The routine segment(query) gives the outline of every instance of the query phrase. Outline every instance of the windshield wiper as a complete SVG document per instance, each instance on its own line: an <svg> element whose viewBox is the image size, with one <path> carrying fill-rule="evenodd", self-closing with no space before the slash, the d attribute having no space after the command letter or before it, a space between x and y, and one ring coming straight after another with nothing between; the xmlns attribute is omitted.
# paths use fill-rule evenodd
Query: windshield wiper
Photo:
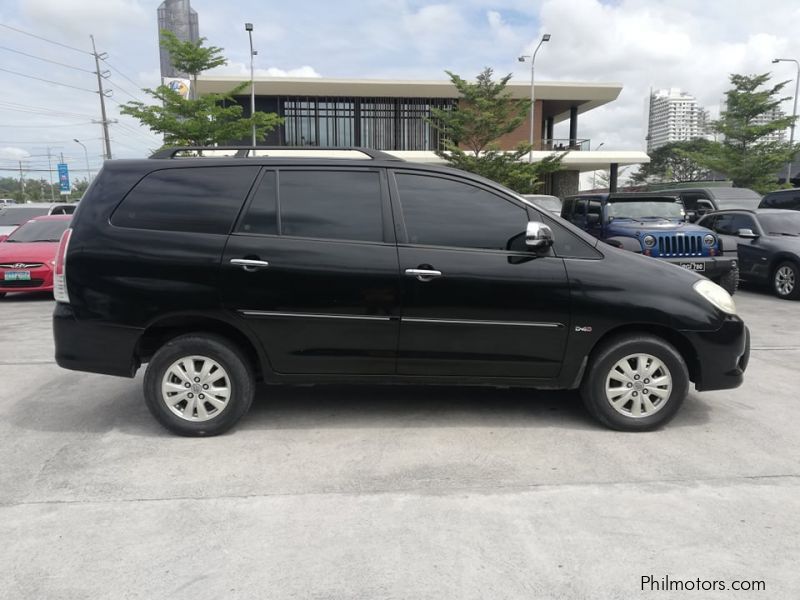
<svg viewBox="0 0 800 600"><path fill-rule="evenodd" d="M795 233L781 232L769 232L769 235L779 235L793 237L800 237L800 234Z"/></svg>

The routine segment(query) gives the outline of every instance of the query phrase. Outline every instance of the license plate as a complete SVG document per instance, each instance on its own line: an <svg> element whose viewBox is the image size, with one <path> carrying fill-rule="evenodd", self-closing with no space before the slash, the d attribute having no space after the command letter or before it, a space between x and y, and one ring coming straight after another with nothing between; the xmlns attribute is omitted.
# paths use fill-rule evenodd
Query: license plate
<svg viewBox="0 0 800 600"><path fill-rule="evenodd" d="M681 262L680 265L682 267L689 270L703 272L701 271L705 271L705 263L701 262Z"/></svg>
<svg viewBox="0 0 800 600"><path fill-rule="evenodd" d="M23 281L31 279L30 271L6 271L4 274L4 281Z"/></svg>

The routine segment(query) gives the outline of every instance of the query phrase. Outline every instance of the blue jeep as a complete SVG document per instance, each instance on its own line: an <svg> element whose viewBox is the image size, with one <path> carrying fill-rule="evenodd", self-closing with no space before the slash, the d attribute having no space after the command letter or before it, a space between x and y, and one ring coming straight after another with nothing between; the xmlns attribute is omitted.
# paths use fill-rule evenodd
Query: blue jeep
<svg viewBox="0 0 800 600"><path fill-rule="evenodd" d="M683 206L675 197L646 193L607 193L571 196L564 201L561 216L575 225L605 242L614 246L663 260L700 273L714 281L733 294L738 286L738 266L736 260L723 257L719 239L711 230L687 222Z"/></svg>

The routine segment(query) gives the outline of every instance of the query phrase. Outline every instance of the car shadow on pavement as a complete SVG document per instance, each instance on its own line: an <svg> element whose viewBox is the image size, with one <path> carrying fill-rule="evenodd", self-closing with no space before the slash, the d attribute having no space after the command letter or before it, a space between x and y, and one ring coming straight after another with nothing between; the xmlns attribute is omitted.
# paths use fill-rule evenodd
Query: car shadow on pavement
<svg viewBox="0 0 800 600"><path fill-rule="evenodd" d="M7 303L39 302L46 301L53 302L53 296L52 292L31 292L19 293L7 292L6 296L0 299L0 305Z"/></svg>
<svg viewBox="0 0 800 600"><path fill-rule="evenodd" d="M576 391L550 391L509 388L385 385L334 385L298 386L260 385L250 411L229 435L235 435L236 430L255 430L375 428L451 428L468 427L586 430L602 430L603 426L591 419ZM154 437L170 436L149 413L142 397L140 380L116 379L110 388L108 378L96 376L80 376L74 381L51 381L35 391L33 395L18 400L7 413L8 422L23 429L59 432L105 433L116 430L132 436ZM711 409L708 403L691 394L677 416L666 428L701 426L708 422Z"/></svg>

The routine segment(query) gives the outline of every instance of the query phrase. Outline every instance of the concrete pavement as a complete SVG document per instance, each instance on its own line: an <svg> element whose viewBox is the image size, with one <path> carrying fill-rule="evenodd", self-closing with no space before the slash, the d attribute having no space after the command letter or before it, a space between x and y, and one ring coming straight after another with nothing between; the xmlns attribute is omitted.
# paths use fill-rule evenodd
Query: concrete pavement
<svg viewBox="0 0 800 600"><path fill-rule="evenodd" d="M736 301L753 334L753 352L745 385L735 391L692 393L677 418L665 430L641 435L606 431L588 418L574 393L511 390L401 387L262 388L251 413L227 436L201 440L172 437L152 420L141 399L141 375L130 380L63 371L52 362L49 297L10 296L0 302L0 541L0 598L581 598L684 597L691 593L641 591L641 576L687 580L764 580L766 592L695 592L695 597L796 598L800 589L800 447L795 420L800 394L800 303L780 302L757 289L738 292Z"/></svg>

